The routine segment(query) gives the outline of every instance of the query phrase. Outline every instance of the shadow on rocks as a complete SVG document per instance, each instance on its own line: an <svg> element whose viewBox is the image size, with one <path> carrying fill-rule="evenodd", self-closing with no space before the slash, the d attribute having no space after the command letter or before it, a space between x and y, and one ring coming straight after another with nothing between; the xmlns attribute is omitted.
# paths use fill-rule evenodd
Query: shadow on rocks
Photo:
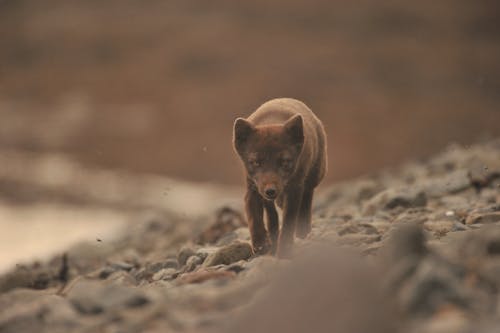
<svg viewBox="0 0 500 333"><path fill-rule="evenodd" d="M273 282L261 292L254 303L248 308L227 328L226 332L258 332L262 333L273 332L311 332L320 333L324 332L363 333L367 332L378 333L398 332L397 314L389 299L379 287L381 275L358 256L332 247L321 246L310 250L296 259L274 278Z"/></svg>

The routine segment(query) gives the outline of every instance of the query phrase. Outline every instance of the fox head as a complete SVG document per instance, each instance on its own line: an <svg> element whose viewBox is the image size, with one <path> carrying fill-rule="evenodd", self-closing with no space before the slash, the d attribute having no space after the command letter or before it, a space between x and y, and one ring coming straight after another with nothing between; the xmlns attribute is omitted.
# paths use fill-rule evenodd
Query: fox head
<svg viewBox="0 0 500 333"><path fill-rule="evenodd" d="M280 195L283 189L287 184L296 169L298 160L304 143L303 121L301 115L295 115L283 124L273 125L266 125L256 126L242 118L236 119L234 126L233 141L234 147L243 162L250 180L252 180L262 197L268 200L274 200Z"/></svg>

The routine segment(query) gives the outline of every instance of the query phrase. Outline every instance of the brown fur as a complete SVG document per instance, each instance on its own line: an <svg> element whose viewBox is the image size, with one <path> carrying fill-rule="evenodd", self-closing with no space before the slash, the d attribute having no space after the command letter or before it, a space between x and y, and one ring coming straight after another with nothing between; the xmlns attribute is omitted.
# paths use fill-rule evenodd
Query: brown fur
<svg viewBox="0 0 500 333"><path fill-rule="evenodd" d="M327 169L326 136L322 123L305 104L297 100L288 98L281 98L266 102L246 119L238 118L234 125L233 144L245 167L247 177L247 192L245 198L246 210L253 248L256 253L277 252L281 256L286 255L293 242L294 235L303 238L311 231L311 211L314 188L322 181ZM283 224L280 232L275 202L283 209ZM267 218L267 231L264 225L264 210Z"/></svg>

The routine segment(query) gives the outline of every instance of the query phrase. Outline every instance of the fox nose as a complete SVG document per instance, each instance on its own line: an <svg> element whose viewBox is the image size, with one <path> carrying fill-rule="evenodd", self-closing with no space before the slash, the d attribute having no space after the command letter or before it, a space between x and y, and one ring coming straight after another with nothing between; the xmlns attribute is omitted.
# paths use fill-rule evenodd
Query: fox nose
<svg viewBox="0 0 500 333"><path fill-rule="evenodd" d="M265 190L265 194L268 198L273 199L276 197L277 193L276 189L274 188L269 188Z"/></svg>

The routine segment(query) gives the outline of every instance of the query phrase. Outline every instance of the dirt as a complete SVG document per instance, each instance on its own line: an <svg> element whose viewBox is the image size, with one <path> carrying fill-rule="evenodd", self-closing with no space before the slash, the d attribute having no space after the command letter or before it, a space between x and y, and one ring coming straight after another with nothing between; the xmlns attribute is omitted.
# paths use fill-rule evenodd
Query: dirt
<svg viewBox="0 0 500 333"><path fill-rule="evenodd" d="M94 241L75 245L48 260L22 264L0 277L0 332L281 332L333 332L494 332L499 326L500 218L500 140L495 140L472 146L463 147L455 145L425 161L413 162L369 176L331 185L316 197L312 232L306 240L296 240L291 260L252 255L247 228L242 221L241 206L214 205L203 214L182 218L171 211L146 219L135 215L119 237L111 241Z"/></svg>

